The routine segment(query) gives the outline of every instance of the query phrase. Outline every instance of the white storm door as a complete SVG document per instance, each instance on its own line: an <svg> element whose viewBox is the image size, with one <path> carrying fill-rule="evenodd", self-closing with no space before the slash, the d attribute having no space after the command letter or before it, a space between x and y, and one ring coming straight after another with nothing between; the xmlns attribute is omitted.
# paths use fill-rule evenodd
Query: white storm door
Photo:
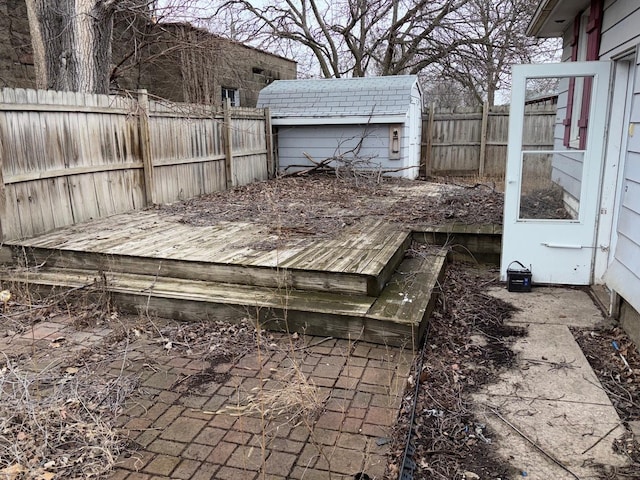
<svg viewBox="0 0 640 480"><path fill-rule="evenodd" d="M506 178L501 267L501 278L506 281L506 270L511 262L517 260L532 268L533 283L587 285L592 282L595 245L607 118L611 62L569 62L553 64L521 65L513 68Z"/></svg>

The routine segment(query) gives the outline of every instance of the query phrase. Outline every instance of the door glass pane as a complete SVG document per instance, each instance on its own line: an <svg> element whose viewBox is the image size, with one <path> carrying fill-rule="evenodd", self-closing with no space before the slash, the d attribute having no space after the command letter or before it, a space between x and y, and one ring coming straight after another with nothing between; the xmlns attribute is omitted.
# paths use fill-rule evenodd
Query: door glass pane
<svg viewBox="0 0 640 480"><path fill-rule="evenodd" d="M591 101L592 77L557 77L526 79L525 116L523 123L522 158L520 186L519 218L523 220L529 219L578 220L580 208L580 198L583 180L585 152L587 141Z"/></svg>
<svg viewBox="0 0 640 480"><path fill-rule="evenodd" d="M523 153L519 219L557 219L574 220L578 219L584 152L566 152L558 153Z"/></svg>

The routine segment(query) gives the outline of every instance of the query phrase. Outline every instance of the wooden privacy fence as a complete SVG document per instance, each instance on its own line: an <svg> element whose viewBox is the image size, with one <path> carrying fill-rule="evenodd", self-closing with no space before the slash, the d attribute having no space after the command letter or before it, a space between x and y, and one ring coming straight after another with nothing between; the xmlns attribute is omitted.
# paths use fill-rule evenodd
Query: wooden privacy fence
<svg viewBox="0 0 640 480"><path fill-rule="evenodd" d="M154 204L169 203L268 178L273 171L269 111L261 109L230 108L214 111L211 106L167 103L149 100L145 91L139 92L137 98L67 92L3 89L0 94L0 232L2 240L24 238L60 227L145 207Z"/></svg>
<svg viewBox="0 0 640 480"><path fill-rule="evenodd" d="M505 176L509 121L509 106L488 107L486 104L479 108L462 108L448 109L431 107L423 117L422 160L426 175L442 175L461 176L484 175L501 177ZM556 106L552 104L543 103L527 105L524 122L524 148L534 150L553 149L554 126L556 119Z"/></svg>

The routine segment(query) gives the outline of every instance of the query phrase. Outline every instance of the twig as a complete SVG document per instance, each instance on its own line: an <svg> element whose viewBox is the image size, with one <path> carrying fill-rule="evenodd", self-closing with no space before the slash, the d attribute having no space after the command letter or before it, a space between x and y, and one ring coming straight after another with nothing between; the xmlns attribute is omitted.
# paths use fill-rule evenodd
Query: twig
<svg viewBox="0 0 640 480"><path fill-rule="evenodd" d="M639 405L633 401L633 398L629 391L625 389L619 384L616 385L627 393L628 397L625 397L613 391L600 383L596 383L592 381L583 375L583 379L584 379L589 383L599 388L603 391L608 395L611 395L618 398L622 401L629 403L631 406L638 407Z"/></svg>
<svg viewBox="0 0 640 480"><path fill-rule="evenodd" d="M544 455L565 471L575 478L575 479L580 480L580 478L561 462L554 457L546 451L511 423L502 416L499 412L492 408L489 410L493 413L501 420Z"/></svg>
<svg viewBox="0 0 640 480"><path fill-rule="evenodd" d="M92 282L82 285L65 289L62 293L52 294L47 298L54 299L54 300L50 302L43 305L38 305L32 306L25 310L21 310L8 314L1 314L2 317L10 318L11 317L21 316L34 311L39 310L50 308L55 306L59 304L73 293L93 286L97 283L96 280L92 281Z"/></svg>
<svg viewBox="0 0 640 480"><path fill-rule="evenodd" d="M334 337L327 337L311 344L302 346L294 349L294 351L297 351L306 349L314 347L319 345L327 341L336 338Z"/></svg>
<svg viewBox="0 0 640 480"><path fill-rule="evenodd" d="M586 449L581 453L583 455L595 447L611 433L621 425L618 423L597 440L595 443Z"/></svg>

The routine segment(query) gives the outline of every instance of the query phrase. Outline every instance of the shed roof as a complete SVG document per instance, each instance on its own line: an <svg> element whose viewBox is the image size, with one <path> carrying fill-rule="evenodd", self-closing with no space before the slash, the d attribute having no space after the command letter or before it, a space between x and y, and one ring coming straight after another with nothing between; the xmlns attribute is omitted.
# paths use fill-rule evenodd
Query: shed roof
<svg viewBox="0 0 640 480"><path fill-rule="evenodd" d="M260 92L258 100L258 108L269 107L273 118L319 118L354 117L377 117L405 115L409 108L413 88L417 85L418 79L415 75L354 78L286 80L275 81Z"/></svg>

